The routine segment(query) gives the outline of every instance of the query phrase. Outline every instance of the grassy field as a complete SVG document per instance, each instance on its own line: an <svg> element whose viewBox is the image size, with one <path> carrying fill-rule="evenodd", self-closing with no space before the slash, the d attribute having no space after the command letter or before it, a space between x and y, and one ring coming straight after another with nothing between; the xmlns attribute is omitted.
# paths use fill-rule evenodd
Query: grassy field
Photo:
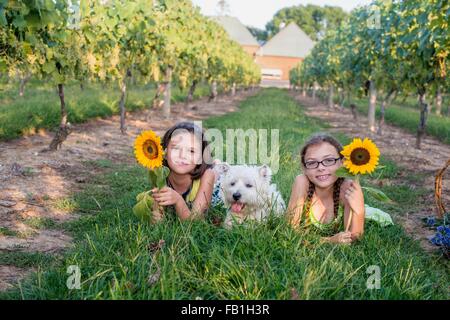
<svg viewBox="0 0 450 320"><path fill-rule="evenodd" d="M53 129L59 126L60 116L60 100L55 88L33 79L27 86L23 97L18 96L18 83L14 82L9 83L0 83L0 140L7 140L38 132L40 128ZM96 117L106 117L119 113L120 91L114 83L104 85L96 84L85 85L83 91L77 83L65 86L65 99L68 112L68 121L72 123L80 123ZM130 86L127 96L126 109L132 111L145 108L151 106L155 91L155 85ZM184 101L187 95L187 90L182 91L176 87L172 89L172 103ZM197 88L194 98L198 98L209 94L209 86L203 85Z"/></svg>
<svg viewBox="0 0 450 320"><path fill-rule="evenodd" d="M416 134L420 117L420 111L418 106L414 106L411 98L404 105L400 103L402 99L397 99L397 101L387 108L385 112L385 122L406 129L410 132ZM444 115L440 116L436 115L433 109L431 114L429 114L427 122L426 133L437 138L439 140L450 145L450 117ZM355 99L354 101L358 111L367 116L368 108L368 98L363 99ZM377 103L376 118L379 122L380 114L380 103ZM445 108L442 112L446 112Z"/></svg>
<svg viewBox="0 0 450 320"><path fill-rule="evenodd" d="M416 134L420 118L420 109L416 99L408 96L405 100L401 97L398 97L393 103L386 108L385 113L385 119L386 123L405 129L414 134ZM447 108L450 108L448 105L448 98L445 96L442 111L442 116L435 115L435 105L428 116L426 129L426 133L445 143L450 144L450 117L446 115L448 114ZM358 112L367 117L368 109L368 97L357 98L355 93L353 100L352 101L356 106ZM381 102L378 97L376 111L376 121L378 126L380 116L380 108ZM328 102L326 92L318 94L323 103L327 104ZM335 97L334 101L336 104L340 103L339 97ZM347 104L345 101L345 105L347 108Z"/></svg>
<svg viewBox="0 0 450 320"><path fill-rule="evenodd" d="M402 106L418 110L420 109L418 102L417 96L406 96L408 97L403 96L399 96L394 100L393 104L395 105ZM445 116L450 115L449 105L449 101L450 95L445 95L445 93L442 97L443 101L441 113L442 116ZM431 109L431 114L435 114L436 111L435 98L433 98ZM430 105L430 100L428 96L427 101Z"/></svg>
<svg viewBox="0 0 450 320"><path fill-rule="evenodd" d="M448 299L449 267L448 263L426 253L397 225L383 228L368 222L363 240L351 246L341 246L318 243L318 235L312 232L297 233L282 219L271 219L269 223L245 228L240 226L228 231L211 223L213 218L224 214L224 210L211 210L206 221L184 222L171 218L156 226L141 224L131 212L137 194L146 188L145 172L141 167L103 161L91 163L94 172L96 166L110 169L110 174L95 176L86 189L64 201L66 207L83 214L79 220L59 226L74 236L76 244L73 249L58 257L24 254L0 253L0 262L23 266L34 266L39 271L21 284L20 288L1 294L2 299L262 299L291 299L294 292L301 299ZM304 139L314 132L327 130L318 122L305 116L301 107L283 90L267 89L241 103L239 111L207 120L204 126L218 128L223 131L227 128L280 129L280 170L274 177L285 200L289 199L291 185L299 170L299 150ZM389 210L394 217L420 205L417 200L424 190L410 188L407 180L402 184L382 188L396 201L395 205L384 206L370 198L365 199L368 204ZM66 283L69 276L67 267L76 264L81 270L81 289L68 290ZM366 285L369 275L368 268L374 265L381 269L381 289L369 289ZM386 168L382 174L382 178L395 178L403 169L387 159L381 159ZM161 240L166 241L161 249L155 251L156 244ZM350 137L338 136L342 143L347 143ZM368 185L375 181L366 178L362 183ZM421 179L411 174L409 179Z"/></svg>

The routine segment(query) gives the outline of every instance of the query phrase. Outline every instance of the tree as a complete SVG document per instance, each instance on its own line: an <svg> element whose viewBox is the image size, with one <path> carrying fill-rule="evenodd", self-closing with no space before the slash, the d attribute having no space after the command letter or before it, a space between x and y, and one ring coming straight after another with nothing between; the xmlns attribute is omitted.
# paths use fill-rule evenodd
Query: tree
<svg viewBox="0 0 450 320"><path fill-rule="evenodd" d="M307 6L302 5L287 7L280 10L275 14L271 21L266 24L266 28L269 38L273 36L279 32L281 23L287 25L291 22L295 22L309 37L315 41L318 40L318 35L321 33L325 34L327 30L336 29L349 15L339 7L326 6L322 7L315 5L308 4Z"/></svg>
<svg viewBox="0 0 450 320"><path fill-rule="evenodd" d="M436 105L442 105L442 90L448 87L448 77L446 76L449 64L450 41L448 35L448 14L450 7L449 1L432 0L424 4L421 0L389 1L374 0L369 7L354 10L347 22L342 24L335 32L328 32L305 59L301 66L293 71L291 78L294 82L300 79L305 85L317 82L323 86L333 84L340 86L349 94L347 103L351 105L350 92L364 88L370 93L368 118L370 131L375 130L375 105L377 92L383 92L380 123L378 133L382 133L385 110L398 91L409 92L415 89L419 97L420 115L416 146L420 148L421 140L425 132L430 105L426 102L426 94L436 97Z"/></svg>
<svg viewBox="0 0 450 320"><path fill-rule="evenodd" d="M107 3L102 3L98 1L85 1L82 6L83 18L83 30L89 42L88 63L93 74L102 81L117 81L120 91L119 107L120 111L120 131L125 134L126 97L129 79L133 72L143 74L144 69L149 75L149 70L154 57L152 53L156 44L155 21L153 7L148 5L148 1L142 0L131 2L123 0L112 0ZM134 77L140 77L136 73Z"/></svg>
<svg viewBox="0 0 450 320"><path fill-rule="evenodd" d="M231 40L223 28L216 23L201 15L198 8L194 8L189 0L138 0L131 2L124 0L93 0L73 1L74 8L68 8L66 1L0 1L0 73L6 71L10 73L26 70L39 77L51 80L58 88L61 104L61 121L59 130L51 145L52 149L60 145L69 132L67 128L67 113L64 96L64 85L68 80L89 81L117 81L121 93L119 104L121 119L120 130L125 133L126 96L131 76L134 83L156 83L161 85L165 101L163 110L166 117L170 116L171 85L177 85L184 90L189 85L189 100L194 95L196 84L206 80L215 88L220 84L225 88L234 88L238 85L248 86L259 82L260 76L259 69L238 43ZM71 11L81 13L77 19L70 15Z"/></svg>
<svg viewBox="0 0 450 320"><path fill-rule="evenodd" d="M268 31L266 30L260 29L256 27L248 26L247 27L247 28L250 32L257 40L259 42L266 42L268 39Z"/></svg>
<svg viewBox="0 0 450 320"><path fill-rule="evenodd" d="M68 125L68 117L64 93L64 84L71 79L75 79L77 75L82 74L81 70L83 65L80 52L84 40L83 35L75 29L68 27L69 17L69 10L66 1L19 1L7 2L0 7L0 23L2 31L2 39L6 36L7 42L1 44L0 64L11 72L15 70L22 70L27 69L39 78L47 78L57 86L60 100L61 117L59 127L48 149L55 150L60 146L70 133L70 129Z"/></svg>

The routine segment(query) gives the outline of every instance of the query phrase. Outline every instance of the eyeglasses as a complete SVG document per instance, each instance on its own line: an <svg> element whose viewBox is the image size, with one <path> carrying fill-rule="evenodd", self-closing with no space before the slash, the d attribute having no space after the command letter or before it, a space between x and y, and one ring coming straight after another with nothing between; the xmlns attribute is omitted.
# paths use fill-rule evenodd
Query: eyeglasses
<svg viewBox="0 0 450 320"><path fill-rule="evenodd" d="M305 162L305 167L308 169L315 169L319 167L319 164L321 164L326 167L328 167L334 165L337 161L341 159L340 157L338 158L328 158L321 161L311 161Z"/></svg>

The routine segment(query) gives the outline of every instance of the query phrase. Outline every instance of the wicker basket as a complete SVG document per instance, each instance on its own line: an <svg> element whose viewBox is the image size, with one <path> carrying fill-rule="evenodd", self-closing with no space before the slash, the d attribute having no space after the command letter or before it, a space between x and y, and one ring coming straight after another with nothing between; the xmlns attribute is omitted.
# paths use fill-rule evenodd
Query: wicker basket
<svg viewBox="0 0 450 320"><path fill-rule="evenodd" d="M443 218L443 217L446 212L442 199L442 178L446 170L450 165L450 159L449 159L446 164L437 174L435 180L435 199L439 218Z"/></svg>

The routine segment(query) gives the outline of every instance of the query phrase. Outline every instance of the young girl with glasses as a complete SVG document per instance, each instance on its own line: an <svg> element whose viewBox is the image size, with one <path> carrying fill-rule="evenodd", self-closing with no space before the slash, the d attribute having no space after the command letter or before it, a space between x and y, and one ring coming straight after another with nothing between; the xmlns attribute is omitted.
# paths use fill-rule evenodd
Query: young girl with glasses
<svg viewBox="0 0 450 320"><path fill-rule="evenodd" d="M305 225L317 228L324 237L322 239L327 242L348 244L361 237L364 231L365 209L363 192L359 183L350 179L338 178L335 174L336 170L342 166L342 157L340 153L343 148L341 144L331 136L320 134L313 137L306 142L301 151L301 164L304 173L296 177L292 189L288 210L290 221L294 226ZM354 211L353 216L350 220L350 210Z"/></svg>

